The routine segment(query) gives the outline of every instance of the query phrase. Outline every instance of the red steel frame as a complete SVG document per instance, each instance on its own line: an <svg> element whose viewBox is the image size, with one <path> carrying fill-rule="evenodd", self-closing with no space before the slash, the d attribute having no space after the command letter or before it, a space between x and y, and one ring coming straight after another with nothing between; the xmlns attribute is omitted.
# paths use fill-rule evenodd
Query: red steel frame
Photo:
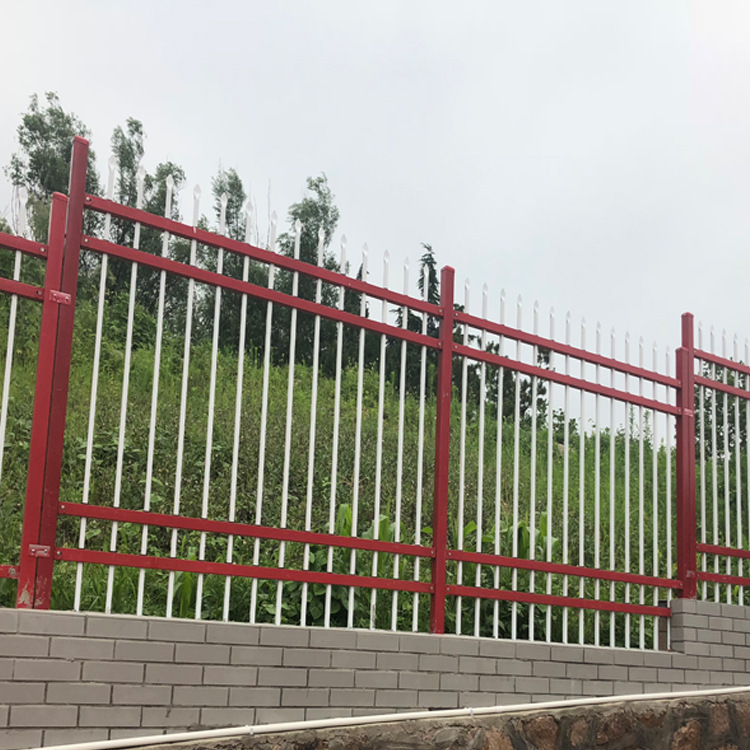
<svg viewBox="0 0 750 750"><path fill-rule="evenodd" d="M454 310L455 270L442 268L439 306L356 279L85 193L88 142L75 138L69 199L54 195L48 248L17 238L3 237L3 245L48 259L44 290L6 279L0 281L0 292L44 300L17 603L18 607L49 608L54 560L407 591L430 594L430 631L444 633L447 596L462 596L666 617L670 611L660 607L446 584L447 561L459 561L674 589L682 597L695 598L697 579L726 582L727 576L697 573L696 558L699 552L750 558L750 552L696 544L694 387L697 383L747 398L748 392L694 375L696 356L750 374L750 369L694 349L692 314L682 317L682 345L678 350L675 378ZM79 255L82 248L224 288L436 350L438 356L432 547L147 512L58 502ZM468 358L677 417L677 579L664 578L448 549L450 432L453 356ZM431 558L431 582L424 582L159 557L54 547L58 514L180 529ZM111 215L244 256L428 315L440 321L439 336L435 338L96 238L82 234L83 209ZM677 395L676 404L644 397L456 343L452 332L458 323L674 389ZM750 578L730 577L734 583L750 584ZM5 565L0 576L18 574Z"/></svg>

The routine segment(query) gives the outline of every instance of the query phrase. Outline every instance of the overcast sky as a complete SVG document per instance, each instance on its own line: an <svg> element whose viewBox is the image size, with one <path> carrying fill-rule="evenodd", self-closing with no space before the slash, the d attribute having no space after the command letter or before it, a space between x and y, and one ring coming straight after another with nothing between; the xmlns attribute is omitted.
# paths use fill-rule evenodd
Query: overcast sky
<svg viewBox="0 0 750 750"><path fill-rule="evenodd" d="M101 172L106 168L111 131L131 116L143 121L147 134L147 169L168 158L184 166L190 183L208 187L219 165L235 168L265 215L269 180L272 206L284 218L289 204L302 197L306 177L326 172L341 212L340 233L347 234L351 257L367 241L371 251L371 281L379 281L381 252L388 249L397 268L406 256L415 264L424 241L433 244L440 264L449 264L472 283L472 312L480 312L481 284L489 283L491 316L498 316L500 289L529 303L538 298L542 310L557 308L560 328L566 310L593 323L673 348L679 343L679 315L688 309L707 324L749 336L750 197L750 2L671 0L577 0L464 2L250 1L55 2L2 0L4 66L0 115L0 163L6 164L15 148L15 130L33 92L57 91L63 107L76 113L91 129ZM8 213L10 191L0 183L0 213ZM401 286L400 271L391 270L392 285Z"/></svg>

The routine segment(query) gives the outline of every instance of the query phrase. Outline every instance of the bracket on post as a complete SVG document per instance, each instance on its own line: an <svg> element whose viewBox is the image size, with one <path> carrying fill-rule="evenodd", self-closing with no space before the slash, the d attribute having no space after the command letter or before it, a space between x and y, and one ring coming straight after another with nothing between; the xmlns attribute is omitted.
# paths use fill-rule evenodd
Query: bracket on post
<svg viewBox="0 0 750 750"><path fill-rule="evenodd" d="M62 305L66 305L67 306L71 305L71 295L60 291L53 290L49 290L48 297L48 301Z"/></svg>
<svg viewBox="0 0 750 750"><path fill-rule="evenodd" d="M43 558L50 558L52 555L52 550L50 546L46 545L33 544L29 544L28 549L29 553L32 557Z"/></svg>

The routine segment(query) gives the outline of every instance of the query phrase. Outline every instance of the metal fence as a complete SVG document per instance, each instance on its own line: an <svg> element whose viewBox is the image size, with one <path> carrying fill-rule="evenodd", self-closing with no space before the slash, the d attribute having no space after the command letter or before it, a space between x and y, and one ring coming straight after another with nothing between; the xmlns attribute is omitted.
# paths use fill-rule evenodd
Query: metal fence
<svg viewBox="0 0 750 750"><path fill-rule="evenodd" d="M0 477L4 508L24 508L18 562L0 567L0 576L18 578L17 607L65 608L211 619L404 630L657 649L668 647L669 600L675 595L744 603L743 561L750 531L749 367L740 363L737 346L720 356L692 345L693 316L683 316L683 338L673 366L672 355L601 331L542 316L535 304L528 324L519 298L514 310L501 294L494 320L486 285L475 315L468 285L457 305L453 269L443 268L439 280L423 275L420 296L410 295L409 266L403 267L402 292L390 289L387 254L380 284L368 282L368 252L348 263L344 239L337 260L325 254L321 235L316 263L300 261L301 225L286 239L292 253L279 254L275 222L268 250L224 236L226 200L217 234L200 227L200 193L195 192L192 224L174 221L172 184L165 185L164 218L144 211L142 183L135 208L113 202L114 164L107 198L85 194L87 142L75 140L69 198L54 196L48 246L0 234L1 247L47 259L43 284L19 282L20 260L0 287L9 305L0 430L1 446L24 444L7 426L18 299L42 300L26 497ZM6 511L2 522L9 540L21 520Z"/></svg>

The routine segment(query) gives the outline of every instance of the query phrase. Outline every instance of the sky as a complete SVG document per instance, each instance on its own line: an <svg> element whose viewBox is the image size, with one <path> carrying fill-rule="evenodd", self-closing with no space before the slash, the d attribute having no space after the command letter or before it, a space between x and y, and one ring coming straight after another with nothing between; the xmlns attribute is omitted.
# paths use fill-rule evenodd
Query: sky
<svg viewBox="0 0 750 750"><path fill-rule="evenodd" d="M750 254L750 4L743 0L667 0L395 1L321 0L314 2L139 1L111 2L0 0L4 21L2 95L0 109L0 164L6 165L17 146L14 134L31 95L51 91L90 128L100 170L105 171L112 129L130 117L141 119L147 133L145 167L170 159L184 166L189 185L201 184L205 196L219 166L236 168L258 207L262 226L271 209L285 219L288 206L304 197L305 178L325 172L341 213L338 235L347 235L350 259L368 242L372 282L379 283L382 252L391 253L391 285L400 289L402 261L411 259L412 279L423 241L433 244L439 263L455 267L460 302L465 278L471 282L469 311L480 314L482 284L488 284L489 316L498 319L501 293L525 299L524 328L529 327L531 304L538 299L545 333L549 308L555 306L558 337L568 309L574 321L616 330L620 358L624 332L671 349L679 345L681 312L690 311L707 326L739 335L741 348L750 331L747 309ZM0 176L0 215L9 212L10 188ZM185 216L192 188L181 195Z"/></svg>

